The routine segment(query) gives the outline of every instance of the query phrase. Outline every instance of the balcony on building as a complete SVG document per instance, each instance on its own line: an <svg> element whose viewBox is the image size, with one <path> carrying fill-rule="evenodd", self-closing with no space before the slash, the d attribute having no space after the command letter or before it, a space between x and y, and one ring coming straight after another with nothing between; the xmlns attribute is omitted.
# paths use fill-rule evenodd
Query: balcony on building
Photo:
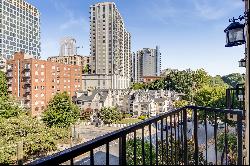
<svg viewBox="0 0 250 166"><path fill-rule="evenodd" d="M13 76L13 74L9 72L6 74L7 79L8 78L12 78Z"/></svg>
<svg viewBox="0 0 250 166"><path fill-rule="evenodd" d="M24 89L25 93L30 93L31 92L31 88L27 87Z"/></svg>
<svg viewBox="0 0 250 166"><path fill-rule="evenodd" d="M29 95L27 95L25 99L26 101L30 101L31 100L31 96Z"/></svg>
<svg viewBox="0 0 250 166"><path fill-rule="evenodd" d="M13 69L12 65L7 65L7 72L9 72L13 71Z"/></svg>
<svg viewBox="0 0 250 166"><path fill-rule="evenodd" d="M228 152L229 143L227 139L223 140L225 151L222 155L217 148L218 144L217 135L221 134L227 138L230 133L233 132L237 139L235 147L236 149L234 164L240 165L244 164L243 153L243 140L244 128L242 111L204 107L194 106L186 106L181 108L171 110L166 113L163 113L151 118L129 126L107 134L65 150L43 158L34 161L28 164L35 165L56 165L54 164L89 165L148 165L205 165L209 164L228 165L232 164L228 157L229 151ZM232 114L236 116L235 125L234 127L229 126L227 120L228 114ZM224 118L223 123L217 119L219 116ZM193 113L192 118L189 117L190 110ZM209 117L213 120L208 121Z"/></svg>
<svg viewBox="0 0 250 166"><path fill-rule="evenodd" d="M24 72L23 78L24 77L31 77L30 72Z"/></svg>
<svg viewBox="0 0 250 166"><path fill-rule="evenodd" d="M7 83L9 85L13 84L12 83L12 80L8 80Z"/></svg>
<svg viewBox="0 0 250 166"><path fill-rule="evenodd" d="M31 69L31 65L29 64L25 64L24 66L24 70L30 70Z"/></svg>
<svg viewBox="0 0 250 166"><path fill-rule="evenodd" d="M24 79L24 84L26 85L30 85L31 84L31 80L30 79L26 79L25 81Z"/></svg>
<svg viewBox="0 0 250 166"><path fill-rule="evenodd" d="M12 87L8 87L8 92L11 92L12 91Z"/></svg>

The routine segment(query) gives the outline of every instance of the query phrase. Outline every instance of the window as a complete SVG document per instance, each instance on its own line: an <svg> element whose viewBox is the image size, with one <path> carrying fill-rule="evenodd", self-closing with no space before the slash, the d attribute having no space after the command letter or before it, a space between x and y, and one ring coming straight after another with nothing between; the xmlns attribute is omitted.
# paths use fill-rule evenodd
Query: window
<svg viewBox="0 0 250 166"><path fill-rule="evenodd" d="M36 69L38 66L38 64L35 64Z"/></svg>
<svg viewBox="0 0 250 166"><path fill-rule="evenodd" d="M38 75L38 71L35 71L35 75L37 76Z"/></svg>
<svg viewBox="0 0 250 166"><path fill-rule="evenodd" d="M35 82L38 82L38 79L35 79Z"/></svg>
<svg viewBox="0 0 250 166"><path fill-rule="evenodd" d="M42 97L46 96L42 93L41 96Z"/></svg>
<svg viewBox="0 0 250 166"><path fill-rule="evenodd" d="M36 94L35 96L37 99L38 95L38 94Z"/></svg>
<svg viewBox="0 0 250 166"><path fill-rule="evenodd" d="M37 107L36 106L35 111L39 111L39 108Z"/></svg>
<svg viewBox="0 0 250 166"><path fill-rule="evenodd" d="M41 65L41 68L44 68L44 65Z"/></svg>
<svg viewBox="0 0 250 166"><path fill-rule="evenodd" d="M44 72L41 72L41 75L44 76Z"/></svg>
<svg viewBox="0 0 250 166"><path fill-rule="evenodd" d="M45 86L41 86L41 89L44 90L45 88Z"/></svg>
<svg viewBox="0 0 250 166"><path fill-rule="evenodd" d="M52 86L52 89L55 89L55 86Z"/></svg>
<svg viewBox="0 0 250 166"><path fill-rule="evenodd" d="M38 86L35 86L35 90L38 90Z"/></svg>

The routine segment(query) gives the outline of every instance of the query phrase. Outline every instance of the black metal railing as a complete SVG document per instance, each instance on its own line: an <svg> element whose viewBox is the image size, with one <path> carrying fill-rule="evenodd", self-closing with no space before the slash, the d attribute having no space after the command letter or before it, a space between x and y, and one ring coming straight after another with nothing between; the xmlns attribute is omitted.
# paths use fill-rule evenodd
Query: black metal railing
<svg viewBox="0 0 250 166"><path fill-rule="evenodd" d="M183 165L216 164L228 165L233 164L242 165L242 134L242 111L220 109L192 106L187 106L182 108L176 109L138 123L104 135L84 143L46 157L37 160L30 163L32 165L51 165L64 163L74 165L74 164L103 165L117 164L122 165ZM238 119L234 122L228 121L227 116L230 113L236 115ZM236 138L236 142L232 149L230 134L233 134ZM96 149L103 147L103 153ZM112 147L118 150L111 151ZM118 140L117 144L113 141ZM105 156L97 156L102 154ZM230 155L234 157L230 159Z"/></svg>
<svg viewBox="0 0 250 166"><path fill-rule="evenodd" d="M243 119L245 119L245 89L244 84L237 84L235 88L228 88L226 91L226 108L229 109L236 109L243 110Z"/></svg>

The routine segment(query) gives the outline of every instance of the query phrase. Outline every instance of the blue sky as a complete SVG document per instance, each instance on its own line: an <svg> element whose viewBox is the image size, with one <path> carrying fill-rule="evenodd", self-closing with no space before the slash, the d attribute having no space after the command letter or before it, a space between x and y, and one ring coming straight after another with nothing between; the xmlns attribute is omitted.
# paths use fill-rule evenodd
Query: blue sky
<svg viewBox="0 0 250 166"><path fill-rule="evenodd" d="M225 48L225 35L223 31L229 24L228 19L233 17L237 17L243 14L244 3L240 0L109 0L115 2L124 19L126 28L132 34L132 52L142 48L160 46L162 54L162 68L193 69L203 68L209 72L209 74L214 75L218 74L223 75L235 72L244 73L243 69L238 67L238 61L244 57L244 47L240 46L231 48ZM41 13L41 36L42 58L45 59L49 56L54 56L59 55L59 40L63 37L70 36L76 38L78 46L84 46L77 52L83 55L89 55L89 6L100 1L94 0L26 0L37 7Z"/></svg>

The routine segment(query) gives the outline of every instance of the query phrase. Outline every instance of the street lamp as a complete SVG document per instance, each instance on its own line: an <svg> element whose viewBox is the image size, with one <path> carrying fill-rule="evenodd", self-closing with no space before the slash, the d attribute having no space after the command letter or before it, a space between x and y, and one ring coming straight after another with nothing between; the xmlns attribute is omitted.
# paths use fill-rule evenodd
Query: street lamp
<svg viewBox="0 0 250 166"><path fill-rule="evenodd" d="M229 22L233 22L223 31L226 33L226 43L225 47L231 47L240 45L245 44L245 42L244 29L245 25L238 22L234 22L237 20L241 20L240 21L245 18L242 16L241 16L237 19L234 18L229 20Z"/></svg>
<svg viewBox="0 0 250 166"><path fill-rule="evenodd" d="M239 67L246 67L246 59L241 59L239 62Z"/></svg>

